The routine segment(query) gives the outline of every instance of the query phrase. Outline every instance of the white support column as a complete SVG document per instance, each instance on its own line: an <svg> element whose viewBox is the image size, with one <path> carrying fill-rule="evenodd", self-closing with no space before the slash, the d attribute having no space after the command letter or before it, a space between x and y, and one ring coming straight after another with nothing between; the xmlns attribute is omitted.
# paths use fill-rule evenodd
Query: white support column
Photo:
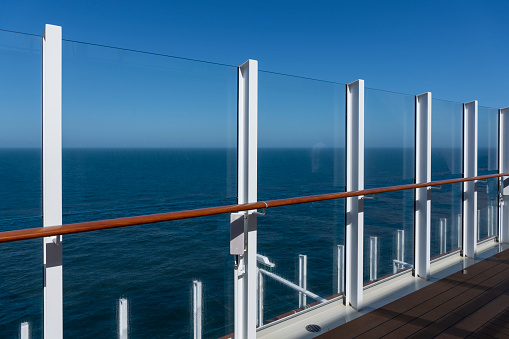
<svg viewBox="0 0 509 339"><path fill-rule="evenodd" d="M258 62L254 60L249 60L238 68L238 197L237 201L239 204L257 202L257 124L258 88ZM258 273L257 268L257 224L255 211L248 211L244 223L246 245L243 255L239 255L235 276L235 338L239 339L250 338L256 338Z"/></svg>
<svg viewBox="0 0 509 339"><path fill-rule="evenodd" d="M299 287L303 288L303 289L307 290L307 255L305 255L299 254ZM307 299L306 295L300 292L299 293L299 308L305 308L305 307L307 303Z"/></svg>
<svg viewBox="0 0 509 339"><path fill-rule="evenodd" d="M62 171L61 148L61 96L62 62L62 31L60 26L46 25L43 40L43 81L42 116L43 130L42 134L43 162L43 227L62 225ZM44 339L57 339L63 337L63 305L62 278L62 247L61 236L43 238L43 270L44 278L43 325Z"/></svg>
<svg viewBox="0 0 509 339"><path fill-rule="evenodd" d="M128 339L129 323L129 313L128 303L127 299L123 298L121 298L120 300L119 298L118 309L118 338L121 339Z"/></svg>
<svg viewBox="0 0 509 339"><path fill-rule="evenodd" d="M345 255L344 250L344 245L337 245L337 277L338 281L337 286L337 293L340 294L344 294L344 283L345 273L344 266L345 268L344 255Z"/></svg>
<svg viewBox="0 0 509 339"><path fill-rule="evenodd" d="M440 246L440 254L443 254L447 252L447 218L440 218L439 230L440 240L439 238Z"/></svg>
<svg viewBox="0 0 509 339"><path fill-rule="evenodd" d="M30 339L30 326L28 322L22 322L20 326L20 334L19 338L22 339Z"/></svg>
<svg viewBox="0 0 509 339"><path fill-rule="evenodd" d="M195 280L193 283L193 327L194 339L202 339L202 315L203 309L202 286L202 282Z"/></svg>
<svg viewBox="0 0 509 339"><path fill-rule="evenodd" d="M263 319L264 309L264 278L262 273L258 270L258 325L259 327L263 326L264 318Z"/></svg>
<svg viewBox="0 0 509 339"><path fill-rule="evenodd" d="M509 172L509 107L499 110L499 173L504 173ZM509 177L502 177L500 180L500 187L499 204L500 208L499 213L499 242L504 243L509 243Z"/></svg>
<svg viewBox="0 0 509 339"><path fill-rule="evenodd" d="M374 236L373 236L371 237L370 238L370 245L369 249L370 257L370 281L373 281L378 279L378 260L379 262L378 254L379 250L378 241L378 237Z"/></svg>
<svg viewBox="0 0 509 339"><path fill-rule="evenodd" d="M430 91L415 97L415 183L423 183L431 181L431 126L432 104L432 96ZM431 201L431 187L415 188L414 234L415 240L415 266L415 276L428 280L430 276L430 241Z"/></svg>
<svg viewBox="0 0 509 339"><path fill-rule="evenodd" d="M478 108L478 101L474 101L463 104L463 178L477 176L477 154L478 136L477 132ZM463 255L470 258L475 258L477 245L477 185L475 181L463 182Z"/></svg>
<svg viewBox="0 0 509 339"><path fill-rule="evenodd" d="M364 80L358 80L346 86L346 191L352 191L364 189ZM364 197L351 197L346 199L345 231L346 235L346 293L345 298L346 305L350 305L357 310L361 310L363 303L363 264L364 212Z"/></svg>

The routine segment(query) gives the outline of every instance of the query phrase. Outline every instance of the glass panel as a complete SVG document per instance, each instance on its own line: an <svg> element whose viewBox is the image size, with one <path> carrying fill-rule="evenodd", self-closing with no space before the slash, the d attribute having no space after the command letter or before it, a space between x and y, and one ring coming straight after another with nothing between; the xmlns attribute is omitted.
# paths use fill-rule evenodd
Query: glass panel
<svg viewBox="0 0 509 339"><path fill-rule="evenodd" d="M498 109L480 106L478 108L478 175L484 175L493 174L498 172ZM488 182L477 182L478 216L478 241L498 234L498 178L488 179Z"/></svg>
<svg viewBox="0 0 509 339"><path fill-rule="evenodd" d="M408 184L414 182L414 100L414 96L366 88L365 93L365 189L372 188ZM367 283L409 268L413 265L413 229L413 217L414 195L412 190L379 194L374 199L364 198L364 232L365 236L364 245L364 282Z"/></svg>
<svg viewBox="0 0 509 339"><path fill-rule="evenodd" d="M344 85L287 76L259 71L259 108L258 201L282 198L344 191L344 171L345 89ZM299 255L307 255L307 289L323 298L338 294L338 245L344 245L344 200L331 201L270 209L265 216L258 218L258 253L266 256L275 264L275 268L260 267L299 285ZM302 306L316 302L309 297L299 303L299 293L268 276L264 276L265 286L264 324Z"/></svg>
<svg viewBox="0 0 509 339"><path fill-rule="evenodd" d="M0 104L0 231L4 231L42 226L41 193L41 161L42 119L41 109L42 77L41 65L42 55L42 37L29 35L0 31ZM42 244L40 239L26 241L0 244L0 250L3 256L0 262L0 338L15 338L19 337L21 322L28 322L34 339L41 336L43 283L42 278Z"/></svg>
<svg viewBox="0 0 509 339"><path fill-rule="evenodd" d="M431 159L432 181L462 177L462 162L463 104L454 102L432 99ZM461 247L462 199L462 183L457 184L445 185L438 189L431 189L431 259L457 249Z"/></svg>
<svg viewBox="0 0 509 339"><path fill-rule="evenodd" d="M64 41L63 157L64 223L165 212L236 203L236 108L237 92L236 67L219 65L150 54ZM66 337L79 337L86 329L89 336L114 337L117 329L116 318L118 300L125 297L129 306L129 326L132 337L191 337L193 332L191 293L193 280L202 280L204 305L203 330L205 337L220 337L233 332L233 260L229 254L229 215L197 219L69 236L64 239L64 332Z"/></svg>

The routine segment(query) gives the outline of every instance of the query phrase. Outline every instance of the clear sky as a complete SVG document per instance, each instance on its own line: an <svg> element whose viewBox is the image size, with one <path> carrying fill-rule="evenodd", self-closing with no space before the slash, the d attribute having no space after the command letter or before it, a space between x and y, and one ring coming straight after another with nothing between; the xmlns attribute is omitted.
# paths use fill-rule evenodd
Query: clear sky
<svg viewBox="0 0 509 339"><path fill-rule="evenodd" d="M46 22L62 26L64 39L172 55L238 66L249 58L258 60L260 69L343 83L363 78L367 87L415 95L429 91L437 98L461 102L479 100L479 104L497 108L509 106L509 1L287 1L226 2L222 1L42 1L0 0L0 29L30 33L42 35ZM192 65L185 65L175 77L183 86L176 86L164 81L181 64L157 66L158 58L122 56L70 43L64 49L64 89L64 107L72 118L67 118L69 146L80 146L79 126L87 123L94 114L102 115L95 107L106 107L110 97L109 108L131 112L146 110L150 105L154 123L146 126L147 132L155 138L162 121L155 118L178 99L182 99L180 114L186 109L197 111L217 106L221 120L211 118L202 122L180 119L185 126L172 132L174 139L169 144L177 146L194 145L182 141L192 127L213 129L233 123L236 99L235 88L229 69L211 66L198 70ZM290 105L262 102L262 95L268 97L283 86L301 93L298 99L310 93L314 98L299 104L313 110L326 92L329 111L342 109L342 90L332 85L276 79L261 75L260 80L274 85L260 88L260 125L264 120L262 108L271 113L270 106L279 112ZM284 119L267 119L267 140L278 130L285 130ZM139 122L137 117L123 120L124 134L127 139ZM227 131L211 143L232 145L236 136ZM194 99L188 94L178 94L179 88L199 83ZM136 101L144 87L126 86L129 82L142 83L142 79L150 83L144 97ZM214 88L208 91L201 72L218 81L207 83ZM318 141L327 145L334 144L333 128L329 137ZM113 115L111 126L118 125L121 115ZM342 129L329 115L330 122L323 124ZM111 147L126 142L121 139L109 142ZM22 121L9 120L13 130ZM143 147L143 132L135 143ZM14 75L4 68L3 79ZM92 74L104 76L109 71L111 76L102 80ZM161 100L162 93L174 93L175 99L169 95ZM19 58L14 56L10 61L14 67ZM158 142L148 138L147 147ZM122 79L124 69L131 76ZM402 107L409 103L404 100L400 100ZM303 132L320 128L307 127ZM13 107L4 104L4 111ZM196 131L203 135L208 131Z"/></svg>

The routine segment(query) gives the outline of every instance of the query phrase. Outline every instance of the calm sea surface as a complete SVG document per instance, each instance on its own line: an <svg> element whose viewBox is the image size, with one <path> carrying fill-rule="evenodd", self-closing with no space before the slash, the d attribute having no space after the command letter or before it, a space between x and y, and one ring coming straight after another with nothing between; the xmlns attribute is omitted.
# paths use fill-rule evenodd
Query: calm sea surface
<svg viewBox="0 0 509 339"><path fill-rule="evenodd" d="M203 337L216 338L233 332L233 259L229 252L229 214L210 217L63 236L64 334L66 338L115 338L117 331L116 315L118 298L128 298L130 312L130 337L135 338L192 338L192 280L202 280L204 295ZM68 223L164 212L236 203L236 149L63 149L63 221ZM276 265L274 272L294 282L298 282L298 254L308 255L308 289L324 298L337 293L337 245L344 244L344 201L338 200L272 209L258 219L258 252L268 256ZM344 151L318 147L310 149L259 149L258 200L344 191ZM33 338L41 338L43 286L42 269L42 239L0 244L0 338L18 337L20 322L29 321ZM41 226L41 152L34 149L2 149L0 153L0 231ZM405 261L413 264L413 191L405 191L379 195L365 202L365 282L369 282L369 236L377 236L379 243L378 277L392 273L392 260L396 258L395 231L405 230ZM365 188L413 183L414 163L412 149L380 149L366 149L365 162ZM461 213L461 185L452 185L432 192L432 257L440 254L438 234L440 218L448 219L447 250L456 249L458 242L457 221ZM266 277L264 315L265 321L299 307L297 293ZM432 159L434 180L461 176L461 150L435 150ZM481 228L480 238L488 235L489 208L496 205L496 180L478 185ZM488 173L488 152L479 151L480 174Z"/></svg>

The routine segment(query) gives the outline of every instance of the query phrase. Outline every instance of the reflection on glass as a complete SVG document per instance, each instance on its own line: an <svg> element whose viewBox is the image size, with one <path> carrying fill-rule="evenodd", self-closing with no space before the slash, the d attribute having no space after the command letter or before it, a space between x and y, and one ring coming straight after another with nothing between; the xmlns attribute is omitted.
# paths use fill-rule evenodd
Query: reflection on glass
<svg viewBox="0 0 509 339"><path fill-rule="evenodd" d="M433 98L432 106L431 153L431 171L432 181L462 177L462 156L463 104ZM431 259L461 247L462 227L462 183L458 184L445 185L438 189L431 189Z"/></svg>
<svg viewBox="0 0 509 339"><path fill-rule="evenodd" d="M0 31L0 116L0 231L37 227L42 227L41 188L41 146L42 134L41 103L42 79L41 65L42 55L42 37ZM22 322L29 326L33 338L42 337L42 300L43 296L42 265L42 248L40 239L5 244L1 246L2 259L0 263L0 338L15 338L19 336Z"/></svg>
<svg viewBox="0 0 509 339"><path fill-rule="evenodd" d="M341 85L286 76L259 71L258 197L259 201L289 197L344 191L344 172L345 86ZM276 266L269 268L260 266L293 284L303 286L320 297L325 298L340 293L343 261L339 245L344 245L344 200L337 200L277 208L258 218L258 253L268 257ZM269 323L286 313L316 302L312 297L305 297L286 283L264 275L264 287L263 324Z"/></svg>
<svg viewBox="0 0 509 339"><path fill-rule="evenodd" d="M493 174L498 172L498 111L497 109L480 106L478 108L478 175L484 175ZM498 178L490 179L486 182L477 182L477 207L478 229L477 240L480 240L498 235Z"/></svg>
<svg viewBox="0 0 509 339"><path fill-rule="evenodd" d="M236 203L236 115L237 95L236 68L73 42L63 41L63 202L65 223L165 212ZM64 333L66 337L79 337L86 328L89 337L116 337L119 300L125 299L128 306L130 336L135 337L193 337L193 281L201 282L203 294L202 332L205 337L220 337L233 332L233 260L227 251L229 240L229 215L128 228L64 237Z"/></svg>
<svg viewBox="0 0 509 339"><path fill-rule="evenodd" d="M414 96L371 89L365 89L365 188L372 188L413 183L414 169ZM414 196L413 191L401 191L375 195L374 199L364 198L364 232L365 236L364 245L364 282L368 283L410 268L413 263L413 212Z"/></svg>

